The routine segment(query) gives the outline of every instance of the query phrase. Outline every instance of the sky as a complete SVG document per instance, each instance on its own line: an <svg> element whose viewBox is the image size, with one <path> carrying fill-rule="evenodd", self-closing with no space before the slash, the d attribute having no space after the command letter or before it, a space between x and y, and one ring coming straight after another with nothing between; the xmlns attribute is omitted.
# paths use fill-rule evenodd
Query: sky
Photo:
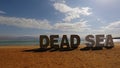
<svg viewBox="0 0 120 68"><path fill-rule="evenodd" d="M0 0L0 36L38 36L43 34L46 35L51 35L56 34L61 35L65 34L69 35L73 34L77 34L81 36L84 36L90 34L96 35L97 34L110 34L116 37L119 37L120 35L120 13L120 8L119 6L120 0Z"/></svg>

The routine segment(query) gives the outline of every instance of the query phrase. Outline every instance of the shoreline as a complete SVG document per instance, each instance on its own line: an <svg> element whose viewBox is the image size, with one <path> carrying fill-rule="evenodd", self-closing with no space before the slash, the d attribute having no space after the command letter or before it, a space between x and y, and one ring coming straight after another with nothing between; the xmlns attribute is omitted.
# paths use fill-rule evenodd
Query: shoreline
<svg viewBox="0 0 120 68"><path fill-rule="evenodd" d="M18 45L14 44L16 45L0 45L0 48L18 48L16 47L21 48L25 48L23 47L27 48L28 46L28 48L33 47L38 47L39 49L39 44L32 45L34 44L26 45L21 44L23 45ZM114 46L120 46L120 42L116 42L115 41ZM87 45L84 44L80 44L79 47L83 47Z"/></svg>

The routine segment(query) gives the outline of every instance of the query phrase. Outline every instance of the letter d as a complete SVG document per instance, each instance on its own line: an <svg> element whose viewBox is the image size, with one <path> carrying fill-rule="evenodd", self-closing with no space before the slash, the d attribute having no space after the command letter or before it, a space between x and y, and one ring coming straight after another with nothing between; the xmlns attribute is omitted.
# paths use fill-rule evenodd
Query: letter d
<svg viewBox="0 0 120 68"><path fill-rule="evenodd" d="M77 35L71 35L70 42L71 40L71 48L77 48L80 44L80 37ZM74 40L75 38L76 40ZM76 41L76 43L74 42Z"/></svg>
<svg viewBox="0 0 120 68"><path fill-rule="evenodd" d="M44 35L40 35L40 48L45 48L46 49L49 44L49 40L48 36Z"/></svg>

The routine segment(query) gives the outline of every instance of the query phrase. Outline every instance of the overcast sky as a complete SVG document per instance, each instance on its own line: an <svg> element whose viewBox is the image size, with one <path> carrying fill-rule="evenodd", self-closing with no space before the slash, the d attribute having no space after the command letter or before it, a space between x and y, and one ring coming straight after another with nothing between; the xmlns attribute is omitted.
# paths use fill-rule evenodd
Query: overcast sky
<svg viewBox="0 0 120 68"><path fill-rule="evenodd" d="M0 36L38 36L41 34L51 35L52 34L60 34L58 35L67 34L67 35L74 34L78 34L82 36L90 34L111 34L114 36L120 36L120 4L120 0L0 0Z"/></svg>

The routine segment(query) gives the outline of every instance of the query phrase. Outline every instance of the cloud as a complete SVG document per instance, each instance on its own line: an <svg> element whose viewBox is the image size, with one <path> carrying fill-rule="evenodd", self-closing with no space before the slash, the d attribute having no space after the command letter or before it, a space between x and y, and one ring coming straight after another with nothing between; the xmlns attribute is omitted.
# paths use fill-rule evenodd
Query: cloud
<svg viewBox="0 0 120 68"><path fill-rule="evenodd" d="M6 14L6 12L2 11L0 11L0 14Z"/></svg>
<svg viewBox="0 0 120 68"><path fill-rule="evenodd" d="M52 29L52 27L49 22L48 20L42 20L30 19L24 18L10 17L0 16L0 24L10 25L13 26L27 28L31 28L44 29L48 30Z"/></svg>
<svg viewBox="0 0 120 68"><path fill-rule="evenodd" d="M116 21L114 22L113 22L105 26L99 27L99 29L91 29L91 33L94 34L112 34L114 36L120 36L119 34L120 32L120 26L119 28L120 24L120 21Z"/></svg>
<svg viewBox="0 0 120 68"><path fill-rule="evenodd" d="M53 25L50 24L48 20L42 20L30 19L24 18L12 17L0 16L0 24L9 25L10 26L14 26L22 28L34 28L38 29L51 30L67 31L70 32L68 31L77 32L81 32L85 30L86 30L90 29L87 27L91 26L87 24L87 21L83 21L71 23L64 23L66 22L62 23L63 22L53 24Z"/></svg>
<svg viewBox="0 0 120 68"><path fill-rule="evenodd" d="M60 12L65 14L65 19L64 17L63 21L69 22L74 19L79 18L80 18L81 15L83 15L87 16L91 14L93 12L88 11L91 9L88 7L77 7L73 8L69 6L64 3L61 3L57 2L53 4L54 8Z"/></svg>
<svg viewBox="0 0 120 68"><path fill-rule="evenodd" d="M117 22L113 22L109 24L109 25L104 28L109 29L120 29L120 21L115 21Z"/></svg>
<svg viewBox="0 0 120 68"><path fill-rule="evenodd" d="M48 20L42 20L30 19L24 18L12 17L0 16L0 24L6 24L4 25L14 26L22 28L34 28L39 29L50 30L55 29L53 30L67 31L74 31L79 32L89 29L88 26L91 26L87 24L87 21L83 21L71 23L64 23L66 22L62 23L56 23L52 25L50 24Z"/></svg>
<svg viewBox="0 0 120 68"><path fill-rule="evenodd" d="M64 2L60 2L58 1L53 4L54 8L58 11L64 14L65 15L65 19L64 17L62 21L64 21L59 23L54 24L54 29L62 31L67 31L71 32L69 31L76 32L81 32L85 31L86 33L86 30L89 30L89 26L91 26L87 24L87 21L72 22L73 19L81 18L82 14L83 15L87 16L91 14L93 12L88 11L91 9L88 7L74 7L74 8L67 5L66 6L66 1L64 0Z"/></svg>
<svg viewBox="0 0 120 68"><path fill-rule="evenodd" d="M102 27L102 28L105 32L115 34L119 34L120 32L120 21L117 21L113 22L106 26Z"/></svg>
<svg viewBox="0 0 120 68"><path fill-rule="evenodd" d="M49 0L52 2L57 2L62 3L66 3L66 0Z"/></svg>
<svg viewBox="0 0 120 68"><path fill-rule="evenodd" d="M87 27L91 26L87 24L87 21L79 21L81 22L69 23L56 23L54 26L54 27L56 30L65 31L70 31L77 32L81 32L85 30L89 30L89 28Z"/></svg>

